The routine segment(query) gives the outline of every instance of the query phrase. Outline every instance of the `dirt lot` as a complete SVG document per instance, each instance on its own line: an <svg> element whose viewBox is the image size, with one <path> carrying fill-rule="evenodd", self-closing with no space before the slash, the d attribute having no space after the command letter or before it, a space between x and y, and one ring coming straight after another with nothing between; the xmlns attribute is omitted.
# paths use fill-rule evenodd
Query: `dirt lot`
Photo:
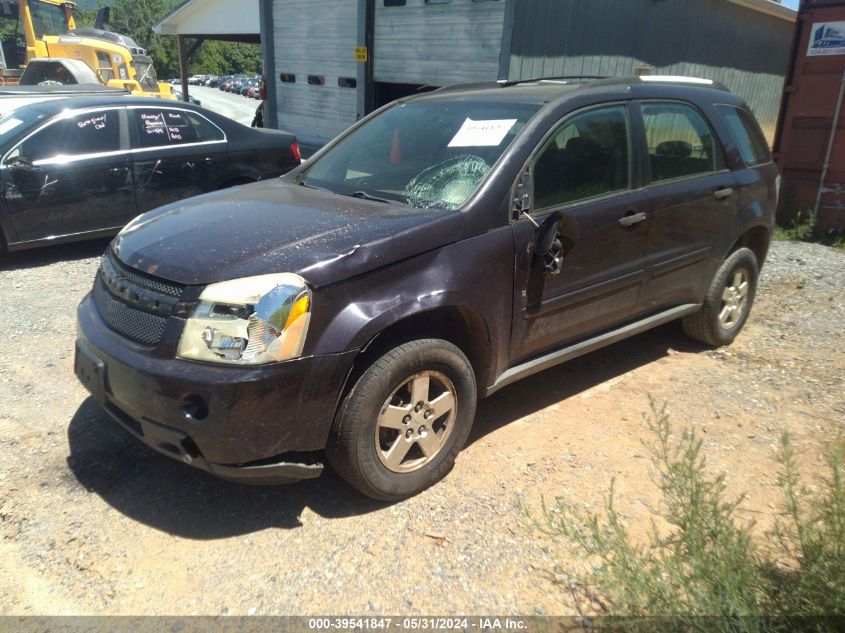
<svg viewBox="0 0 845 633"><path fill-rule="evenodd" d="M618 506L633 525L642 525L657 501L642 440L649 438L642 418L651 396L668 402L674 423L692 425L703 435L711 468L726 471L732 491L749 491L741 513L766 528L779 502L772 459L782 429L792 432L807 475L822 473L824 450L842 433L845 416L843 333L845 306L845 252L814 245L779 243L774 246L751 322L733 348L711 351L688 342L673 324L513 385L481 404L471 441L448 480L412 500L386 506L357 497L330 472L315 482L271 489L247 488L217 480L153 453L115 426L85 394L72 375L75 306L90 286L104 242L15 255L0 263L0 419L0 613L7 614L371 614L572 614L577 606L561 584L572 556L565 545L532 532L515 504L560 496L582 507L597 510L613 476L617 478Z"/></svg>

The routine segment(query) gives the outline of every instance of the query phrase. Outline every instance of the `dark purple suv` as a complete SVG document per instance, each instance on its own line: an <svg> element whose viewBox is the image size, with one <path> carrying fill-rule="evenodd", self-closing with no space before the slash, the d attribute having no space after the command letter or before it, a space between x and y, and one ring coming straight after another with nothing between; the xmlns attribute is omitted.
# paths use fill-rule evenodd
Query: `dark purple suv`
<svg viewBox="0 0 845 633"><path fill-rule="evenodd" d="M223 477L258 484L318 477L325 457L348 482L367 495L386 500L412 496L448 474L471 429L477 399L556 364L677 318L695 340L714 346L732 343L748 317L772 232L779 178L761 131L744 103L725 89L706 80L656 77L624 80L552 80L455 87L392 103L343 133L306 164L277 180L209 194L143 214L124 229L105 254L92 291L79 306L76 373L114 420L156 450Z"/></svg>

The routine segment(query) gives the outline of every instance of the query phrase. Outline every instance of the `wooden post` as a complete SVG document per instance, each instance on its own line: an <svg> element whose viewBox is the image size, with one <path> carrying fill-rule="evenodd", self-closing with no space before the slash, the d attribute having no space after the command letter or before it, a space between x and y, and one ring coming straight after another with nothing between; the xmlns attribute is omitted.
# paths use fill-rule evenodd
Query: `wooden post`
<svg viewBox="0 0 845 633"><path fill-rule="evenodd" d="M180 73L183 101L188 102L189 100L188 71L188 63L185 42L185 36L180 34L178 37L178 50Z"/></svg>

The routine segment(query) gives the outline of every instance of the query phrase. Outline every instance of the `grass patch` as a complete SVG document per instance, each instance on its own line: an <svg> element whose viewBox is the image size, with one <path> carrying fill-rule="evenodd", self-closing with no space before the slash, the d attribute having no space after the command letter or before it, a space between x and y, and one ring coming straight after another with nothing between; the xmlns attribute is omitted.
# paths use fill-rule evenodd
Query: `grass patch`
<svg viewBox="0 0 845 633"><path fill-rule="evenodd" d="M801 483L796 469L794 452L788 435L784 434L777 460L779 467L778 482L785 500L769 535L771 546L761 550L753 538L753 522L739 520L736 510L745 497L728 498L724 474L713 476L707 472L701 441L692 430L684 430L679 437L673 436L666 408L652 405L653 414L646 419L656 439L649 446L662 499L660 514L665 524L661 530L654 518L647 543L636 542L615 507L612 484L601 515L586 514L559 498L551 507L544 502L539 518L525 508L535 527L575 544L591 565L575 585L592 604L602 605L604 614L616 616L715 616L718 620L709 622L706 630L770 630L760 618L788 618L845 614L845 485L843 481L845 445L837 445L829 455L829 476L818 483L815 494ZM748 618L737 628L735 618Z"/></svg>
<svg viewBox="0 0 845 633"><path fill-rule="evenodd" d="M818 226L816 216L809 210L808 212L799 212L795 218L784 225L776 225L773 239L781 241L793 241L819 243L841 249L845 249L845 231L823 230Z"/></svg>

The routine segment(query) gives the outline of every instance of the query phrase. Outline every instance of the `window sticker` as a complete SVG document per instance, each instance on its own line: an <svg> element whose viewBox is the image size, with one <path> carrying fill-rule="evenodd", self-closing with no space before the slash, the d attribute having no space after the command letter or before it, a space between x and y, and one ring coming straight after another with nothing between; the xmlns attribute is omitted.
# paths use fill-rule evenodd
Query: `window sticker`
<svg viewBox="0 0 845 633"><path fill-rule="evenodd" d="M477 121L467 118L462 126L447 147L496 147L500 145L511 129L517 123L517 119L495 120L483 120Z"/></svg>

